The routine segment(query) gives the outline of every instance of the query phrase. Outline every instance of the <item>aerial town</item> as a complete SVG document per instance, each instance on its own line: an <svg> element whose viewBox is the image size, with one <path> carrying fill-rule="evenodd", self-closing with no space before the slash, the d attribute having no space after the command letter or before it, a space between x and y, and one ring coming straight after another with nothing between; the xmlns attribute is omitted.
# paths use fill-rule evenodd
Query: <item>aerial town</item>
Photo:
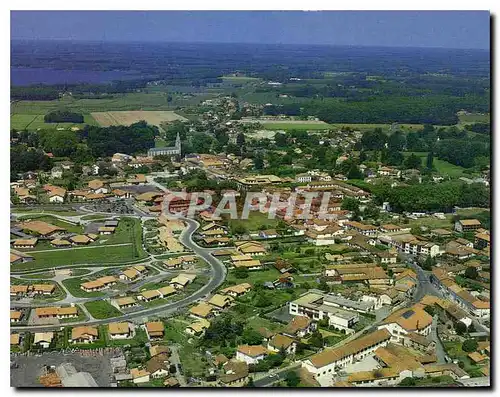
<svg viewBox="0 0 500 397"><path fill-rule="evenodd" d="M312 114L291 115L286 105L295 101L310 109L297 92L304 87L301 75L265 77L238 68L208 88L182 91L181 84L157 78L125 92L97 93L100 86L54 87L56 98L50 98L50 87L13 86L11 103L10 262L10 346L11 387L33 387L490 387L490 114L472 103L453 110L452 121L398 121L338 122ZM352 94L392 82L389 71L382 81L365 76L327 75ZM308 77L311 91L325 85L325 79ZM442 81L443 85L459 84L452 79ZM446 144L456 144L452 153Z"/></svg>

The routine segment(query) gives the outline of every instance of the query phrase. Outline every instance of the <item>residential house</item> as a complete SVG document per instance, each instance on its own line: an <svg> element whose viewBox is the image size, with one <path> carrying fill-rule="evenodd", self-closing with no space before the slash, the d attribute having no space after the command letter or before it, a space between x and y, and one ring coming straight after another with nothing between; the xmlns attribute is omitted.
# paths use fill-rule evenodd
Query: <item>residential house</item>
<svg viewBox="0 0 500 397"><path fill-rule="evenodd" d="M241 296L250 291L252 287L251 284L247 283L244 283L236 285L225 288L220 291L221 294L228 295L234 297L236 297Z"/></svg>
<svg viewBox="0 0 500 397"><path fill-rule="evenodd" d="M303 338L313 332L317 329L317 323L310 318L306 316L294 316L290 322L287 325L283 333L293 338Z"/></svg>
<svg viewBox="0 0 500 397"><path fill-rule="evenodd" d="M289 336L281 334L276 334L272 339L268 341L267 349L274 352L279 352L283 350L287 355L292 355L296 353L297 342Z"/></svg>
<svg viewBox="0 0 500 397"><path fill-rule="evenodd" d="M181 289L185 288L188 284L192 283L196 278L196 276L197 275L193 274L182 273L177 276L171 279L169 284L175 288L176 289Z"/></svg>
<svg viewBox="0 0 500 397"><path fill-rule="evenodd" d="M193 336L198 337L202 337L205 333L206 329L210 326L210 322L204 318L199 319L201 320L192 323L186 327L185 332L190 335Z"/></svg>
<svg viewBox="0 0 500 397"><path fill-rule="evenodd" d="M98 194L104 194L108 193L108 189L104 182L103 181L98 179L95 179L88 182L88 187L90 191L90 192Z"/></svg>
<svg viewBox="0 0 500 397"><path fill-rule="evenodd" d="M12 244L14 248L19 249L19 248L24 249L30 249L35 248L36 244L37 244L38 240L37 238L31 238L29 239L20 239L14 240L13 244Z"/></svg>
<svg viewBox="0 0 500 397"><path fill-rule="evenodd" d="M114 322L109 324L108 325L108 333L110 338L114 340L121 339L128 339L132 337L132 331L129 323L127 322Z"/></svg>
<svg viewBox="0 0 500 397"><path fill-rule="evenodd" d="M51 344L54 337L54 333L52 332L36 332L34 335L33 345L35 345L39 346L43 348L49 348L50 344Z"/></svg>
<svg viewBox="0 0 500 397"><path fill-rule="evenodd" d="M264 359L267 354L268 356L268 350L264 347L260 345L238 345L236 353L236 360L243 361L248 364L255 364Z"/></svg>
<svg viewBox="0 0 500 397"><path fill-rule="evenodd" d="M119 309L121 310L137 306L137 303L134 297L122 297L124 298L120 298L113 300L113 305Z"/></svg>
<svg viewBox="0 0 500 397"><path fill-rule="evenodd" d="M164 326L163 322L159 321L154 321L156 322L147 322L144 326L145 329L149 340L162 339L163 339L164 335Z"/></svg>
<svg viewBox="0 0 500 397"><path fill-rule="evenodd" d="M15 310L10 310L10 322L12 323L16 323L20 322L23 316L23 314L21 311Z"/></svg>
<svg viewBox="0 0 500 397"><path fill-rule="evenodd" d="M147 370L143 369L134 368L130 370L130 375L131 373L133 383L136 384L145 383L150 381L150 374Z"/></svg>
<svg viewBox="0 0 500 397"><path fill-rule="evenodd" d="M244 385L248 379L249 371L248 365L246 362L235 360L231 360L223 366L224 375L223 373L219 378L221 386L230 387L235 387Z"/></svg>
<svg viewBox="0 0 500 397"><path fill-rule="evenodd" d="M164 352L153 357L145 363L145 368L152 378L160 378L168 376L170 363L168 359L168 355Z"/></svg>
<svg viewBox="0 0 500 397"><path fill-rule="evenodd" d="M85 344L91 343L98 339L98 329L94 327L90 326L80 326L72 329L71 338L71 343L87 343Z"/></svg>
<svg viewBox="0 0 500 397"><path fill-rule="evenodd" d="M206 319L214 317L216 312L218 310L211 305L205 302L201 302L189 309L189 312L191 316L195 318Z"/></svg>

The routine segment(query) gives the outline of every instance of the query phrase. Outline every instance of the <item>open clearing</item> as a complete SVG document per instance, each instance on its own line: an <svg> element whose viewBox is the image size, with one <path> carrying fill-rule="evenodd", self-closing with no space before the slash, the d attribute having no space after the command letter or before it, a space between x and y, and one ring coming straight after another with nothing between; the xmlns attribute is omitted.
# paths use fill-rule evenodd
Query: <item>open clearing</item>
<svg viewBox="0 0 500 397"><path fill-rule="evenodd" d="M471 123L485 123L490 122L490 114L488 113L482 114L484 113L472 113L468 114L463 114L459 115L459 122L464 124Z"/></svg>
<svg viewBox="0 0 500 397"><path fill-rule="evenodd" d="M95 112L91 113L92 117L98 122L100 126L105 127L116 125L129 125L143 120L152 125L160 125L161 123L179 120L185 121L187 119L171 111L141 111L121 111Z"/></svg>

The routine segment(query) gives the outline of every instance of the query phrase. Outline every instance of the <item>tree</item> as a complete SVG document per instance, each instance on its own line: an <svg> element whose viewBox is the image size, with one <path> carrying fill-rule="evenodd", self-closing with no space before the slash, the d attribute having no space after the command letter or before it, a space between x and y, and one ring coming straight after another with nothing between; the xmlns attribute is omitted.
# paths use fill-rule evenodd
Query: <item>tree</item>
<svg viewBox="0 0 500 397"><path fill-rule="evenodd" d="M262 335L255 330L250 328L247 328L243 331L242 338L243 343L250 345L258 345L262 343L263 339Z"/></svg>
<svg viewBox="0 0 500 397"><path fill-rule="evenodd" d="M421 167L422 163L421 158L412 153L409 157L408 156L404 162L404 166L408 169L418 169Z"/></svg>
<svg viewBox="0 0 500 397"><path fill-rule="evenodd" d="M352 163L350 167L346 176L347 176L348 179L363 179L363 175L359 168L356 164Z"/></svg>
<svg viewBox="0 0 500 397"><path fill-rule="evenodd" d="M248 278L248 271L247 269L242 267L243 268L236 268L233 273L236 278L239 279L244 279Z"/></svg>
<svg viewBox="0 0 500 397"><path fill-rule="evenodd" d="M286 146L287 142L287 138L286 134L282 133L277 133L274 137L275 142L278 147L282 147Z"/></svg>
<svg viewBox="0 0 500 397"><path fill-rule="evenodd" d="M256 170L262 170L264 167L264 161L263 157L261 153L257 153L254 158L254 166Z"/></svg>
<svg viewBox="0 0 500 397"><path fill-rule="evenodd" d="M468 267L465 271L465 277L474 280L476 280L478 276L478 272L476 268L474 267Z"/></svg>
<svg viewBox="0 0 500 397"><path fill-rule="evenodd" d="M245 144L245 135L243 133L239 133L236 137L236 145L240 147L244 146Z"/></svg>
<svg viewBox="0 0 500 397"><path fill-rule="evenodd" d="M455 332L459 335L463 335L467 330L467 326L462 322L460 321L456 323L454 329L455 327Z"/></svg>
<svg viewBox="0 0 500 397"><path fill-rule="evenodd" d="M404 149L406 145L406 138L404 134L399 130L390 135L387 142L389 151L399 152L400 151L404 150Z"/></svg>
<svg viewBox="0 0 500 397"><path fill-rule="evenodd" d="M81 113L72 112L68 110L57 110L47 113L44 117L44 123L62 123L66 122L71 123L84 123L84 117Z"/></svg>
<svg viewBox="0 0 500 397"><path fill-rule="evenodd" d="M254 382L253 377L249 377L249 379L246 385L245 386L245 387L249 387L252 388L256 387Z"/></svg>
<svg viewBox="0 0 500 397"><path fill-rule="evenodd" d="M468 339L464 341L462 345L462 350L469 353L472 352L476 351L478 347L478 343L476 339Z"/></svg>
<svg viewBox="0 0 500 397"><path fill-rule="evenodd" d="M322 348L324 344L323 338L322 334L318 331L314 331L316 332L313 332L308 341L309 345L318 348Z"/></svg>
<svg viewBox="0 0 500 397"><path fill-rule="evenodd" d="M433 152L431 151L429 151L427 155L426 164L426 168L430 170L434 169L433 168Z"/></svg>
<svg viewBox="0 0 500 397"><path fill-rule="evenodd" d="M399 384L399 386L407 387L410 386L415 386L416 384L416 380L412 377L405 377Z"/></svg>
<svg viewBox="0 0 500 397"><path fill-rule="evenodd" d="M434 316L436 312L435 308L434 307L429 305L430 306L426 306L424 309L429 315Z"/></svg>
<svg viewBox="0 0 500 397"><path fill-rule="evenodd" d="M291 371L287 373L285 378L287 386L290 387L297 387L301 380L300 379L300 378L295 371Z"/></svg>
<svg viewBox="0 0 500 397"><path fill-rule="evenodd" d="M359 211L359 201L356 199L348 197L347 197L342 201L341 208L341 209L351 211Z"/></svg>
<svg viewBox="0 0 500 397"><path fill-rule="evenodd" d="M370 202L365 208L363 212L363 214L365 218L369 218L375 220L377 220L379 218L380 214L380 208L377 206L372 202Z"/></svg>

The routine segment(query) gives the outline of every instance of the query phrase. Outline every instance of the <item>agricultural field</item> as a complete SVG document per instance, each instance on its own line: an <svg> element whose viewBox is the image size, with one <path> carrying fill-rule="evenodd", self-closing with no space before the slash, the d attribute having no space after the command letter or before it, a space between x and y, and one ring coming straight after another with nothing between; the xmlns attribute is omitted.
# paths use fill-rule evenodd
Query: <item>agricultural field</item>
<svg viewBox="0 0 500 397"><path fill-rule="evenodd" d="M460 114L459 117L459 122L463 124L476 123L486 123L490 122L490 114L488 113L483 114L481 113L472 113L468 114Z"/></svg>
<svg viewBox="0 0 500 397"><path fill-rule="evenodd" d="M84 123L80 124L74 123L45 123L44 118L45 114L35 114L15 113L11 115L11 129L35 131L38 130L56 130L61 129L68 130L74 128L82 129L86 124L95 125L96 121L92 117L90 114L84 114Z"/></svg>
<svg viewBox="0 0 500 397"><path fill-rule="evenodd" d="M172 111L146 111L140 110L138 111L119 111L97 112L91 113L92 117L98 122L100 126L105 127L116 125L129 125L143 120L152 125L159 125L163 123L178 120L186 120L185 118Z"/></svg>

